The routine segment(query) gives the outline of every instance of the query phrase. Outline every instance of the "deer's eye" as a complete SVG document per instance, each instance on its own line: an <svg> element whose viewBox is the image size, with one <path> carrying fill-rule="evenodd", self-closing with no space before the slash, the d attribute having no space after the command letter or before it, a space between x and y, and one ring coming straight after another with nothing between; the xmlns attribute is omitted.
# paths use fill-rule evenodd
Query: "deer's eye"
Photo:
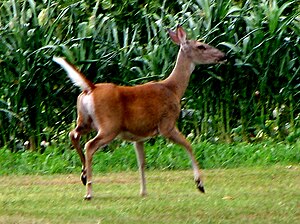
<svg viewBox="0 0 300 224"><path fill-rule="evenodd" d="M206 50L206 47L203 45L198 45L197 48L201 50Z"/></svg>

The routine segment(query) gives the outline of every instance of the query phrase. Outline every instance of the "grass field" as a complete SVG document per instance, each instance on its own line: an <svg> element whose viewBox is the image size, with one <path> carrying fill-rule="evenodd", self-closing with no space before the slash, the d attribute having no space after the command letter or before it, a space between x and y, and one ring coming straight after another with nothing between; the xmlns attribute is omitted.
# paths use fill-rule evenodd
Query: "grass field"
<svg viewBox="0 0 300 224"><path fill-rule="evenodd" d="M290 223L299 223L300 217L300 166L272 166L266 167L204 170L206 188L207 194L202 194L197 191L192 180L192 171L148 171L147 175L149 195L145 198L139 197L139 180L137 172L126 172L99 174L95 174L94 189L94 198L91 202L82 200L86 189L81 184L77 175L9 175L0 177L0 223L144 223Z"/></svg>

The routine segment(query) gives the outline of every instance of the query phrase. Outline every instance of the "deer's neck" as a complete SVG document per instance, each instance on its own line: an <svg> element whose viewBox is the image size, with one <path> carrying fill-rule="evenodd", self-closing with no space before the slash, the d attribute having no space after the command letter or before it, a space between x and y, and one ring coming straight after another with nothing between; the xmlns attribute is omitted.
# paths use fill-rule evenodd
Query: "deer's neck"
<svg viewBox="0 0 300 224"><path fill-rule="evenodd" d="M167 79L166 79L162 82L178 96L179 100L181 99L188 85L191 73L192 73L195 67L195 65L182 49L181 48L178 54L176 64L173 70Z"/></svg>

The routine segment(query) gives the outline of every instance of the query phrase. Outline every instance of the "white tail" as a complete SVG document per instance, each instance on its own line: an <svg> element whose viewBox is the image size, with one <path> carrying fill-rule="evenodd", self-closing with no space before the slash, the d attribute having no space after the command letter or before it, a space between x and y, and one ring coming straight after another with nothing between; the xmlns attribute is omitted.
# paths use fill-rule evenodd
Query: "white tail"
<svg viewBox="0 0 300 224"><path fill-rule="evenodd" d="M81 88L82 91L86 91L88 92L94 89L94 84L87 80L86 77L81 74L75 67L70 64L63 58L54 56L53 59L53 61L57 63L67 72L68 76L75 85Z"/></svg>
<svg viewBox="0 0 300 224"><path fill-rule="evenodd" d="M187 40L185 31L179 25L175 32L169 30L169 35L173 41L180 47L175 67L168 78L159 82L152 82L132 87L120 86L112 84L93 84L88 80L71 65L61 58L54 58L53 60L62 66L67 72L72 81L77 85L81 87L83 91L78 97L77 106L78 112L77 125L75 129L70 132L70 138L80 157L83 167L81 177L83 184L87 186L87 191L85 199L91 199L92 195L92 158L97 149L103 147L117 137L134 142L139 166L141 181L141 195L147 195L144 169L145 165L144 144L144 140L157 135L161 135L184 147L191 159L194 173L194 179L199 190L204 193L204 188L197 162L192 152L192 148L190 144L176 127L176 121L180 112L180 100L187 88L190 76L196 64L203 64L220 63L225 60L225 54L215 48L203 43L193 40ZM86 155L80 147L80 136L89 132L94 129L97 133L96 136L85 144Z"/></svg>

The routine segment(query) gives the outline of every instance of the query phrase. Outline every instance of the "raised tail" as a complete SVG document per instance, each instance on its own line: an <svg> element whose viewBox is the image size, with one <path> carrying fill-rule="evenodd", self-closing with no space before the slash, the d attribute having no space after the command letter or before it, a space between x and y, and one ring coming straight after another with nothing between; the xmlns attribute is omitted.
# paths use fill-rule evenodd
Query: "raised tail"
<svg viewBox="0 0 300 224"><path fill-rule="evenodd" d="M94 89L95 87L95 85L90 81L81 73L72 65L69 63L63 58L54 56L53 59L53 61L57 63L66 71L68 76L74 84L82 89L82 91L86 91L88 92Z"/></svg>

